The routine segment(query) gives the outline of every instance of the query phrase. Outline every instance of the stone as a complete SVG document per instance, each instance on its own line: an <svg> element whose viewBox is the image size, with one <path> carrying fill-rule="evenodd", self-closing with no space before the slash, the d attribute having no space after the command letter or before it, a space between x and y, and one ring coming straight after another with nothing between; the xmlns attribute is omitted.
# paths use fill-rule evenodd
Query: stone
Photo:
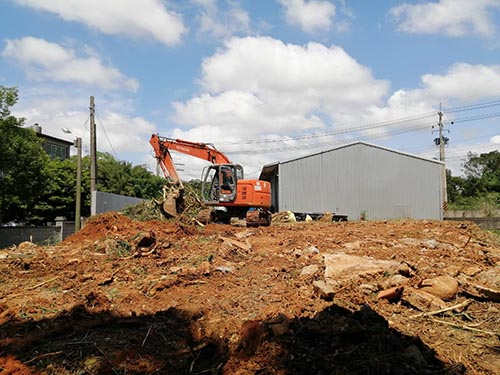
<svg viewBox="0 0 500 375"><path fill-rule="evenodd" d="M441 276L431 279L426 279L422 281L419 285L419 289L442 299L443 300L450 300L454 298L457 294L459 285L457 280L450 276L444 275L446 276Z"/></svg>
<svg viewBox="0 0 500 375"><path fill-rule="evenodd" d="M316 293L318 293L319 297L324 300L328 301L332 301L334 297L335 293L331 285L327 284L325 281L321 280L316 280L318 281L313 281L313 285Z"/></svg>
<svg viewBox="0 0 500 375"><path fill-rule="evenodd" d="M461 285L464 293L476 298L478 298L494 302L500 302L500 289L490 287L473 282L466 280L461 280Z"/></svg>
<svg viewBox="0 0 500 375"><path fill-rule="evenodd" d="M319 266L314 264L305 267L302 269L299 276L302 277L308 277L313 276L317 273L319 272Z"/></svg>
<svg viewBox="0 0 500 375"><path fill-rule="evenodd" d="M370 257L349 255L344 253L339 253L335 254L324 254L325 272L325 279L337 280L342 279L352 279L358 276L365 275L373 276L387 272L391 274L390 269L395 270L399 267L400 263L396 261L379 260Z"/></svg>
<svg viewBox="0 0 500 375"><path fill-rule="evenodd" d="M404 292L402 296L402 300L421 311L426 312L438 310L442 309L447 307L446 303L441 299L429 293L423 291L408 287L406 287Z"/></svg>

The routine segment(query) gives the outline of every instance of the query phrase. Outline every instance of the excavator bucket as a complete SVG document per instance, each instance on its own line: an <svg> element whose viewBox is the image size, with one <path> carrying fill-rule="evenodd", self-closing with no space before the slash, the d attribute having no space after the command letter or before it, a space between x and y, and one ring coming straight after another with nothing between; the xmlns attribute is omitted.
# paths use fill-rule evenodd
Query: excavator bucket
<svg viewBox="0 0 500 375"><path fill-rule="evenodd" d="M183 188L176 184L174 185L165 185L163 188L163 197L161 202L160 202L164 211L168 216L175 217L182 212L183 206Z"/></svg>

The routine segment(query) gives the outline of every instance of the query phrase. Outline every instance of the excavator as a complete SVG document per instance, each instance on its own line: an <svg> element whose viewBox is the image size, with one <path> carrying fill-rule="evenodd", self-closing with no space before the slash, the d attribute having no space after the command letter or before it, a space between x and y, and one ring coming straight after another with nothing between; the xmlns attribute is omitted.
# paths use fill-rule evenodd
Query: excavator
<svg viewBox="0 0 500 375"><path fill-rule="evenodd" d="M178 139L166 138L153 133L150 139L150 143L154 150L155 156L161 169L170 186L168 190L164 190L163 209L170 216L175 217L182 211L184 187L175 167L170 151L178 152L208 161L213 164L204 167L202 174L202 187L201 192L203 203L209 208L201 211L196 219L203 223L215 222L229 224L234 217L245 219L247 227L267 226L271 225L271 214L269 210L271 206L271 187L268 181L249 179L244 179L244 171L241 165L232 163L228 157L209 143L194 142Z"/></svg>

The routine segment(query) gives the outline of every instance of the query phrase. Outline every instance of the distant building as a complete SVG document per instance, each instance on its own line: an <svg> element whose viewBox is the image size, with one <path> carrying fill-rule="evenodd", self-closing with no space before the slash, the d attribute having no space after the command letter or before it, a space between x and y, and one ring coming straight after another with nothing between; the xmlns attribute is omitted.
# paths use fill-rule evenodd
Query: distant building
<svg viewBox="0 0 500 375"><path fill-rule="evenodd" d="M358 142L315 154L287 161L273 163L264 166L259 179L271 182L273 207L277 211L289 211L303 213L319 213L330 212L348 216L348 220L357 220L365 218L371 220L410 218L417 219L442 219L441 175L444 164L440 162L362 142Z"/></svg>
<svg viewBox="0 0 500 375"><path fill-rule="evenodd" d="M43 147L47 154L53 159L59 159L64 160L70 158L70 147L74 143L65 140L50 136L42 133L42 126L36 124L31 127L35 132L37 136L43 139Z"/></svg>

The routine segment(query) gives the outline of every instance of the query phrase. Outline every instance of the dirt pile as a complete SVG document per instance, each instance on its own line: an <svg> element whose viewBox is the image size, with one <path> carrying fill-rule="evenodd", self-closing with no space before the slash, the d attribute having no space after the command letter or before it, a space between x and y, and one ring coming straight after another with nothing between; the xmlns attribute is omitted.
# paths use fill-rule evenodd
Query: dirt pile
<svg viewBox="0 0 500 375"><path fill-rule="evenodd" d="M137 222L115 212L94 218L78 233L57 246L40 247L27 243L0 251L0 366L5 373L86 374L220 374L492 374L499 373L500 279L500 250L497 239L469 223L422 221L311 223L283 224L250 229L226 225L195 226L163 221Z"/></svg>

